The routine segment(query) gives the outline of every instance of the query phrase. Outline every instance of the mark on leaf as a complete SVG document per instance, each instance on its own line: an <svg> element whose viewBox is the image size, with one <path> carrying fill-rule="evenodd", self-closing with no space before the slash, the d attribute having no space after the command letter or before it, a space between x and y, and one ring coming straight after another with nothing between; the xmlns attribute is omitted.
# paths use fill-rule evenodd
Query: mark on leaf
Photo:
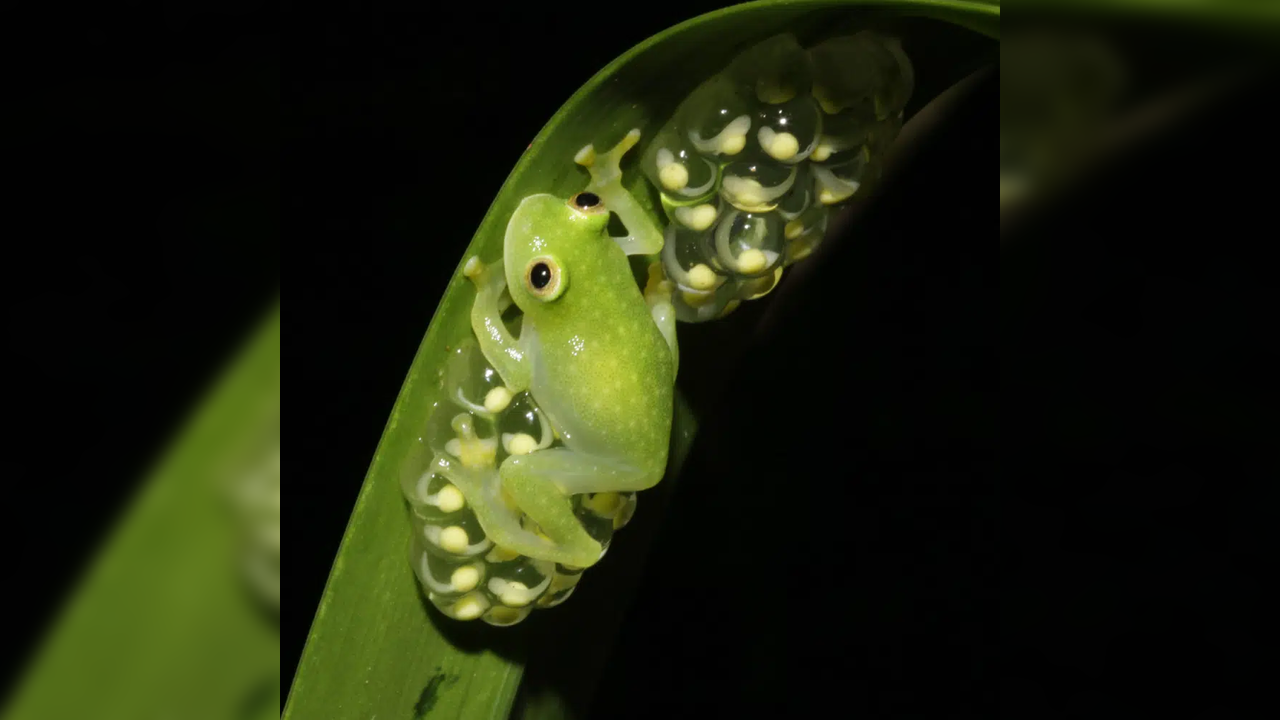
<svg viewBox="0 0 1280 720"><path fill-rule="evenodd" d="M424 686L414 707L414 720L420 720L435 706L439 696L440 689L445 685L452 686L460 677L456 675L450 676L443 672L441 667L437 666L436 671Z"/></svg>

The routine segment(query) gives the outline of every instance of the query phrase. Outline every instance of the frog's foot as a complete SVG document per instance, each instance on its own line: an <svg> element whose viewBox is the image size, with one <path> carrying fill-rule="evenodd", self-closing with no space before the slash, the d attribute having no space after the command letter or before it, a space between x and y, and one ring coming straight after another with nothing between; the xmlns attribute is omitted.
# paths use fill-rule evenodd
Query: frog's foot
<svg viewBox="0 0 1280 720"><path fill-rule="evenodd" d="M493 528L491 536L500 547L531 558L584 568L595 564L604 555L604 547L587 532L575 514L570 497L562 493L558 487L537 476L538 460L547 455L556 455L555 450L542 450L526 455L509 457L500 468L500 493L508 504L506 508L517 516L522 514L525 521L513 526L505 522Z"/></svg>
<svg viewBox="0 0 1280 720"><path fill-rule="evenodd" d="M505 289L505 280L502 270L502 261L500 260L492 264L487 265L480 260L479 256L471 256L463 266L463 275L474 283L478 290L487 289L496 284L501 286L495 296Z"/></svg>
<svg viewBox="0 0 1280 720"><path fill-rule="evenodd" d="M452 419L451 426L458 436L445 443L445 451L458 460L465 469L472 472L491 471L496 468L495 462L498 443L497 438L481 438L475 432L472 415L463 412Z"/></svg>
<svg viewBox="0 0 1280 720"><path fill-rule="evenodd" d="M621 464L608 458L587 455L562 447L542 450L525 455L507 457L500 469L502 488L535 525L541 542L528 545L494 535L494 542L534 558L582 568L595 564L603 556L604 546L589 533L575 513L572 496L585 493L632 492L652 487L662 477L662 470L648 471Z"/></svg>
<svg viewBox="0 0 1280 720"><path fill-rule="evenodd" d="M482 437L477 433L474 419L470 413L460 413L452 419L451 426L456 436L445 443L442 453L436 453L430 471L450 483L433 494L419 493L420 501L448 514L469 506L480 526L480 533L467 533L463 526L453 521L424 529L425 538L447 553L462 558L471 558L495 545L511 557L522 555L535 559L570 564L585 557L582 553L565 550L552 538L560 538L559 525L554 525L546 533L527 527L533 516L526 517L523 508L505 487L503 475L509 463L504 461L501 471L496 462L499 445L499 437ZM543 441L539 443L526 433L506 433L501 436L501 447L511 455L511 459L539 454L552 444L549 424L544 423ZM540 488L568 505L569 501L553 484ZM593 560L598 558L601 549L598 545L587 550Z"/></svg>
<svg viewBox="0 0 1280 720"><path fill-rule="evenodd" d="M663 302L670 303L675 285L672 281L668 279L662 261L656 261L649 264L647 283L643 291L646 301L651 308L656 304Z"/></svg>
<svg viewBox="0 0 1280 720"><path fill-rule="evenodd" d="M620 165L622 157L639 141L641 134L638 128L632 130L616 145L606 153L598 154L592 144L583 147L573 158L576 163L587 168L591 177L586 190L600 197L606 209L616 214L628 231L628 236L615 239L627 255L654 255L661 251L663 244L663 235L657 225L629 192L622 185L623 174Z"/></svg>
<svg viewBox="0 0 1280 720"><path fill-rule="evenodd" d="M640 130L636 128L629 131L623 139L610 150L602 154L597 154L593 144L589 144L580 150L575 156L575 162L587 168L591 174L592 182L589 188L601 188L612 184L621 182L622 174L620 166L621 160L625 153L637 144L641 136Z"/></svg>
<svg viewBox="0 0 1280 720"><path fill-rule="evenodd" d="M430 468L432 472L450 482L432 497L440 511L456 511L466 507L470 508L480 526L481 537L471 537L459 526L450 525L423 531L428 539L448 553L465 558L473 557L495 546L501 549L502 559L510 559L518 555L537 556L528 549L544 549L551 545L550 540L526 529L519 509L509 495L503 492L498 469L490 461L487 468L470 468L447 454L437 454Z"/></svg>
<svg viewBox="0 0 1280 720"><path fill-rule="evenodd" d="M480 260L478 256L472 256L463 267L463 275L469 279L486 302L491 302L498 313L505 312L511 305L513 301L506 283L503 260L499 258L496 262L487 265Z"/></svg>
<svg viewBox="0 0 1280 720"><path fill-rule="evenodd" d="M500 318L502 313L510 306L512 301L507 287L502 259L490 265L483 264L478 257L472 256L464 266L463 273L473 284L477 291L475 304L486 318Z"/></svg>

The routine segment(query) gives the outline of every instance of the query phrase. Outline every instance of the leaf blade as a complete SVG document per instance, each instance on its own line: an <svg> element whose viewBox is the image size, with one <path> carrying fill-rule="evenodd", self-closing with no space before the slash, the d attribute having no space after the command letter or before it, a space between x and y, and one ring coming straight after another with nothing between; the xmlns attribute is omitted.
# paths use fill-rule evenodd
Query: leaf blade
<svg viewBox="0 0 1280 720"><path fill-rule="evenodd" d="M512 170L457 265L400 392L360 492L304 649L283 716L284 720L304 720L316 717L409 717L428 704L431 717L507 717L529 653L532 621L497 633L478 623L445 624L429 611L407 566L408 521L396 474L439 391L436 373L448 349L469 335L470 288L459 270L470 256L496 257L507 219L521 198L536 191L568 195L581 188L586 175L570 161L576 150L589 143L606 148L633 127L655 128L696 83L720 69L743 44L789 29L812 34L851 20L883 18L897 13L940 20L997 37L999 8L990 4L952 0L836 2L829 0L787 0L739 5L684 22L637 45L601 70L577 91L546 124ZM624 182L647 210L657 215L661 210L637 172ZM379 627L367 627L359 615L361 608L377 608ZM693 429L675 433L679 442L691 441ZM558 702L544 716L559 716ZM573 609L547 612L573 617Z"/></svg>

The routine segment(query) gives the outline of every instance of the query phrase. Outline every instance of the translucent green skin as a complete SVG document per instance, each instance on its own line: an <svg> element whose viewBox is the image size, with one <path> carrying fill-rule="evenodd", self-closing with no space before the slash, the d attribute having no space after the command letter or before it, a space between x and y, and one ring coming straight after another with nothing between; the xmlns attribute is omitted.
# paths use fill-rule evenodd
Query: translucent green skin
<svg viewBox="0 0 1280 720"><path fill-rule="evenodd" d="M509 510L482 499L472 505L494 544L530 557L582 568L595 564L603 553L602 545L589 535L574 514L570 497L581 493L634 492L655 486L664 475L671 427L676 359L674 317L667 290L644 295L635 283L624 247L647 255L662 238L647 218L632 217L634 208L612 171L630 141L617 148L599 167L592 166L592 191L601 201L588 208L544 193L525 198L514 212L507 229L502 262L481 270L474 259L466 269L478 289L471 319L480 348L512 394L528 390L564 444L506 458L498 469L502 488L514 505L536 524L542 535L502 521ZM511 336L501 320L503 287L523 314L519 339ZM539 290L529 274L538 262L556 270L553 282ZM626 238L611 238L606 229L612 208L633 233Z"/></svg>
<svg viewBox="0 0 1280 720"><path fill-rule="evenodd" d="M513 215L504 244L504 262L509 293L524 315L521 343L526 353L528 388L567 446L576 452L608 458L643 471L642 487L607 487L600 491L640 490L657 483L665 466L671 421L674 372L671 351L654 321L621 248L606 233L607 211L587 215L549 194L527 197ZM568 284L563 293L552 301L541 300L526 288L524 270L535 257L554 258ZM517 377L502 376L513 393L524 388Z"/></svg>

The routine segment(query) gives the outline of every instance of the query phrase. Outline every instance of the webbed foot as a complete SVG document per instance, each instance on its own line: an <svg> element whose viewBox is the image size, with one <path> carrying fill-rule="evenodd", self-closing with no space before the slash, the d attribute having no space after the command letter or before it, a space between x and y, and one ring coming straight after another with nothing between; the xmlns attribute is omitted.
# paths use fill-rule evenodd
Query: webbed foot
<svg viewBox="0 0 1280 720"><path fill-rule="evenodd" d="M591 177L586 190L599 196L607 209L616 214L628 231L628 236L615 239L627 255L653 255L659 253L663 246L663 233L635 199L622 185L621 160L625 153L638 143L641 134L638 128L630 131L620 142L607 152L599 155L591 144L584 147L574 156L574 161L587 169Z"/></svg>

